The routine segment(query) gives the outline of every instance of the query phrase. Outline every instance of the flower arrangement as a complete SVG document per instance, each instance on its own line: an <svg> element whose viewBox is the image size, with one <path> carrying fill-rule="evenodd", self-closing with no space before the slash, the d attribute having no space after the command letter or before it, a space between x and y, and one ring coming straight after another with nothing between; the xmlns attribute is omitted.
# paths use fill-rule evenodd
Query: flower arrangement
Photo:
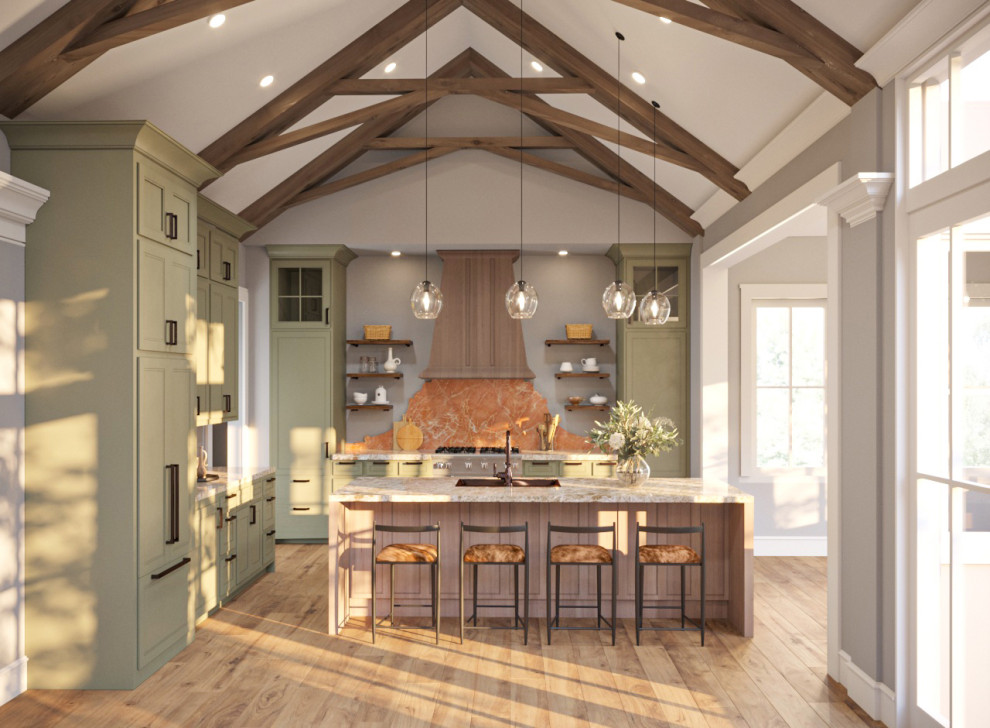
<svg viewBox="0 0 990 728"><path fill-rule="evenodd" d="M590 433L592 442L605 452L615 453L620 462L636 456L654 455L668 451L681 444L676 426L669 418L661 417L650 419L634 401L617 401L610 414L610 418L606 423L596 422Z"/></svg>

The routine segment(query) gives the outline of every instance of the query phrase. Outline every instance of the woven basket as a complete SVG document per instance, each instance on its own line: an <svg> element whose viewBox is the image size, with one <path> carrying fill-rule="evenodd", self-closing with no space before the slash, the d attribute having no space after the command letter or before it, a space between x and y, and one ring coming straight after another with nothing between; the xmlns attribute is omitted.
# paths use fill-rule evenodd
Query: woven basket
<svg viewBox="0 0 990 728"><path fill-rule="evenodd" d="M386 340L390 339L391 333L391 325L364 325L364 338L367 340Z"/></svg>
<svg viewBox="0 0 990 728"><path fill-rule="evenodd" d="M592 335L592 324L565 324L566 336L567 339L590 339Z"/></svg>

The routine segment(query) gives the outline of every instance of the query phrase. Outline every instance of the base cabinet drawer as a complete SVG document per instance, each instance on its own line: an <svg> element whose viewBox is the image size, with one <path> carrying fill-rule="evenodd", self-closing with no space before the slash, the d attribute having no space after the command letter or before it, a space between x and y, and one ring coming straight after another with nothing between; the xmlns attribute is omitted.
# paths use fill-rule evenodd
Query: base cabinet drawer
<svg viewBox="0 0 990 728"><path fill-rule="evenodd" d="M263 566L268 566L274 562L275 556L275 540L277 532L273 525L264 531L263 544Z"/></svg>
<svg viewBox="0 0 990 728"><path fill-rule="evenodd" d="M237 552L232 552L221 557L219 565L220 575L220 584L219 588L221 602L230 597L237 589Z"/></svg>
<svg viewBox="0 0 990 728"><path fill-rule="evenodd" d="M323 540L328 539L328 517L326 505L321 503L294 503L290 504L280 503L276 509L276 527L278 540L306 539Z"/></svg>
<svg viewBox="0 0 990 728"><path fill-rule="evenodd" d="M527 460L522 462L522 472L523 476L536 477L557 477L559 474L558 463L555 461L531 461Z"/></svg>
<svg viewBox="0 0 990 728"><path fill-rule="evenodd" d="M600 478L615 478L616 462L593 462L592 467L593 477Z"/></svg>
<svg viewBox="0 0 990 728"><path fill-rule="evenodd" d="M398 475L398 462L387 460L382 461L363 461L362 473L364 476L383 477L392 477Z"/></svg>
<svg viewBox="0 0 990 728"><path fill-rule="evenodd" d="M592 463L589 461L563 461L559 463L561 477L570 478L584 478L592 476Z"/></svg>
<svg viewBox="0 0 990 728"><path fill-rule="evenodd" d="M138 590L138 669L142 669L177 646L181 649L192 640L194 628L194 612L195 594L188 588L191 581L192 557L186 556L159 571L154 572L139 579Z"/></svg>

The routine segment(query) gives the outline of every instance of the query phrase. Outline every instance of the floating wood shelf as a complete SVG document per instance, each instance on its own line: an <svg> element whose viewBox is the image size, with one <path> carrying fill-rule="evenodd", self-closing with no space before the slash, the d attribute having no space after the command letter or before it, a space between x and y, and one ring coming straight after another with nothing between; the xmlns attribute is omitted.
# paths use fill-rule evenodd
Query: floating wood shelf
<svg viewBox="0 0 990 728"><path fill-rule="evenodd" d="M376 378L397 379L401 379L403 375L399 372L391 372L367 373L361 372L363 373L347 373L346 377L350 379Z"/></svg>
<svg viewBox="0 0 990 728"><path fill-rule="evenodd" d="M554 377L558 379L567 378L588 378L605 379L609 378L610 374L606 372L557 372Z"/></svg>
<svg viewBox="0 0 990 728"><path fill-rule="evenodd" d="M544 341L547 347L555 345L597 345L603 347L609 344L611 340L605 339L575 339L553 340L549 339Z"/></svg>
<svg viewBox="0 0 990 728"><path fill-rule="evenodd" d="M412 345L412 340L375 339L359 339L357 340L347 340L347 344L353 346L369 345L392 346L404 346L408 347Z"/></svg>
<svg viewBox="0 0 990 728"><path fill-rule="evenodd" d="M568 411L583 410L608 411L611 409L611 405L568 405L564 408Z"/></svg>
<svg viewBox="0 0 990 728"><path fill-rule="evenodd" d="M369 404L361 405L352 404L346 406L346 409L352 411L371 410L388 411L392 410L392 405Z"/></svg>

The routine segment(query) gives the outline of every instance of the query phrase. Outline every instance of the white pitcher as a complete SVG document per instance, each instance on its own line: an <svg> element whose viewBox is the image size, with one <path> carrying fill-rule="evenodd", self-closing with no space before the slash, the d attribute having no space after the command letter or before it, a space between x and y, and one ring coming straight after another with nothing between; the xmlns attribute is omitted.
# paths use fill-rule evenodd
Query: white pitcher
<svg viewBox="0 0 990 728"><path fill-rule="evenodd" d="M393 352L391 347L388 348L388 357L383 364L383 368L385 372L391 373L396 371L397 367L401 364L401 360L397 357L393 357Z"/></svg>

